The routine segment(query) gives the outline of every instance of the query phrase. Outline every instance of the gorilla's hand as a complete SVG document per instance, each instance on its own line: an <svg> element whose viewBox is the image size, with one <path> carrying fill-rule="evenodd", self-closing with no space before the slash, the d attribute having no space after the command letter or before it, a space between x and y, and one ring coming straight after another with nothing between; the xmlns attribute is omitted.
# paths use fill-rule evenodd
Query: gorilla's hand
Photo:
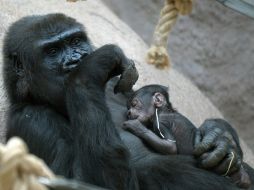
<svg viewBox="0 0 254 190"><path fill-rule="evenodd" d="M104 45L96 50L92 53L84 58L82 61L82 63L77 70L78 74L78 78L86 82L88 81L94 84L97 84L104 87L108 80L116 76L121 75L120 79L114 89L114 93L121 92L126 92L131 90L133 85L135 84L138 78L138 73L136 68L134 62L126 57L122 50L118 46L114 45Z"/></svg>
<svg viewBox="0 0 254 190"><path fill-rule="evenodd" d="M135 84L139 77L138 72L135 66L134 61L130 60L128 60L128 63L124 65L124 69L119 80L114 89L114 93L122 92L126 92L131 91L133 85Z"/></svg>
<svg viewBox="0 0 254 190"><path fill-rule="evenodd" d="M210 120L206 120L197 131L195 139L195 145L194 154L199 160L200 167L211 170L219 174L224 175L228 175L234 172L239 170L242 162L242 151L239 144L239 140L237 135L233 128L225 121L220 119L212 119Z"/></svg>

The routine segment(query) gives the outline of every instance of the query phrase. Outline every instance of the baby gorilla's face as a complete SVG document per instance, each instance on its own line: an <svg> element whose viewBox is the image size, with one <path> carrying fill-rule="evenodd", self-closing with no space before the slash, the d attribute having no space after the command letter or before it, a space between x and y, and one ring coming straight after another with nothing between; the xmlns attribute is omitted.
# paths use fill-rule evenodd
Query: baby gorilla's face
<svg viewBox="0 0 254 190"><path fill-rule="evenodd" d="M136 97L134 97L130 102L129 106L128 104L128 109L127 116L129 120L133 120L136 119L140 121L141 123L146 124L151 120L153 116L155 111L152 101L152 98L151 101L148 103L144 104L144 102L143 102Z"/></svg>

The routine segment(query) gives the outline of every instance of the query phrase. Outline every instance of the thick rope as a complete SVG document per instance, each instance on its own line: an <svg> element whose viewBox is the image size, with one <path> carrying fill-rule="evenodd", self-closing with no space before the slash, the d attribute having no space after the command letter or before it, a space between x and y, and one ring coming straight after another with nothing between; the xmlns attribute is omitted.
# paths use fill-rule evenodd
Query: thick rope
<svg viewBox="0 0 254 190"><path fill-rule="evenodd" d="M157 68L162 69L166 68L170 66L170 60L169 56L167 52L167 46L169 33L171 32L172 28L176 22L177 19L179 14L184 15L188 14L191 12L192 8L192 0L165 0L165 4L162 10L161 11L159 20L154 33L152 45L148 51L146 59L149 64L154 64Z"/></svg>
<svg viewBox="0 0 254 190"><path fill-rule="evenodd" d="M46 177L51 179L54 178L54 175L42 160L30 154L28 154L28 150L25 144L21 139L17 138L12 138L7 144L6 146L0 144L0 190L47 190L47 188L39 183L37 180L38 177Z"/></svg>

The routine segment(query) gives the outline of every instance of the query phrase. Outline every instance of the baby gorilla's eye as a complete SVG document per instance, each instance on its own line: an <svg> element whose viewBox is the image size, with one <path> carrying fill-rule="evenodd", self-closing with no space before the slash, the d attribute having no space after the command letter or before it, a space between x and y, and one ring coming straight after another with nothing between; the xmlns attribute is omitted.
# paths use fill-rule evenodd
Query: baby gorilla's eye
<svg viewBox="0 0 254 190"><path fill-rule="evenodd" d="M71 45L80 45L81 41L81 38L77 37L73 39L71 43L73 44Z"/></svg>

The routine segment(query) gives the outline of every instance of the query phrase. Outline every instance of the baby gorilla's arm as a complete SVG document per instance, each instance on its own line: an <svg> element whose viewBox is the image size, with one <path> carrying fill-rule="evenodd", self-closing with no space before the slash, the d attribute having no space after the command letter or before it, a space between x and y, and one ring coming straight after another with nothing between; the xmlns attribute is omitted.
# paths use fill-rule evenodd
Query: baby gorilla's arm
<svg viewBox="0 0 254 190"><path fill-rule="evenodd" d="M167 139L163 139L159 137L153 132L145 127L139 120L135 119L136 120L129 120L123 123L123 129L127 130L137 136L143 140L156 151L162 154L176 154L177 152L176 142L168 140ZM173 139L173 137L169 138L172 139Z"/></svg>

